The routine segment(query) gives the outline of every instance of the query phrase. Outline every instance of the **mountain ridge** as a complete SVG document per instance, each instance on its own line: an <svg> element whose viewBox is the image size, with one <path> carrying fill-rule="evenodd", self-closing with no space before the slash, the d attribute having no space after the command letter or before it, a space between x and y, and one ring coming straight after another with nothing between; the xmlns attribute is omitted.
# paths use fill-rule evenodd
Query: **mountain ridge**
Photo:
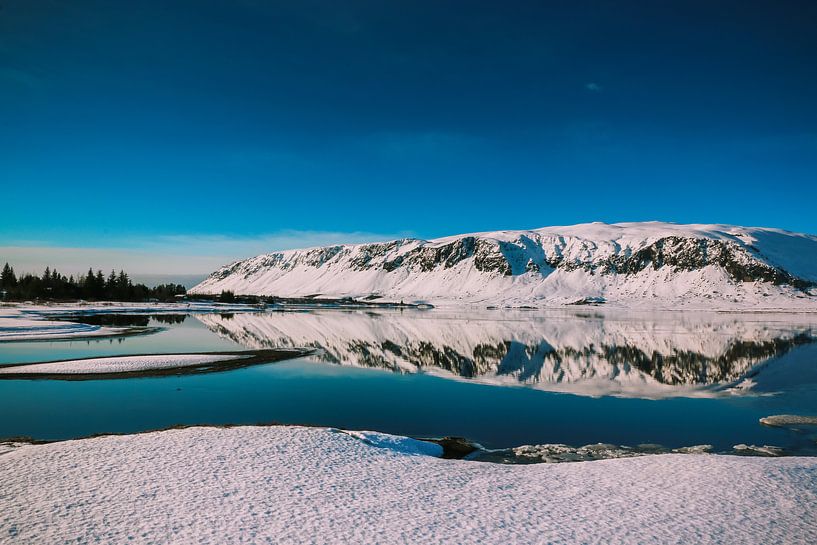
<svg viewBox="0 0 817 545"><path fill-rule="evenodd" d="M408 238L378 243L326 246L264 254L224 266L189 291L195 294L216 294L225 289L239 294L284 297L349 297L447 304L486 304L504 306L550 306L586 302L606 302L628 306L696 305L705 307L714 302L727 307L760 305L765 308L817 307L817 236L776 229L715 224L680 224L657 222L608 224L596 223L534 229L463 234L428 240Z"/></svg>

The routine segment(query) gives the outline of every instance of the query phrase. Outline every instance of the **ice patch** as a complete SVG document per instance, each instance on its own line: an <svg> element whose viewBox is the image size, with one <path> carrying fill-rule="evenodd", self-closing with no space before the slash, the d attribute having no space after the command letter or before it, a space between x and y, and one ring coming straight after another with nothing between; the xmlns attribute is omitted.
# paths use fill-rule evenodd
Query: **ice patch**
<svg viewBox="0 0 817 545"><path fill-rule="evenodd" d="M602 443L597 443L578 447L562 444L552 444L524 445L510 449L488 450L480 450L469 455L468 459L477 461L516 464L582 462L600 460L626 458L658 454L707 454L714 448L710 445L699 445L670 449L658 444L643 444L631 447Z"/></svg>
<svg viewBox="0 0 817 545"><path fill-rule="evenodd" d="M772 416L764 417L760 419L760 423L768 426L779 427L783 427L807 425L817 426L817 416L785 415L774 415Z"/></svg>
<svg viewBox="0 0 817 545"><path fill-rule="evenodd" d="M390 449L404 454L440 457L443 455L443 447L437 444L431 442L418 440L407 437L369 431L359 431L337 430L356 438L373 447Z"/></svg>
<svg viewBox="0 0 817 545"><path fill-rule="evenodd" d="M767 445L760 446L741 444L737 444L733 448L738 454L761 455L759 456L777 457L782 456L784 453L783 449L779 447Z"/></svg>

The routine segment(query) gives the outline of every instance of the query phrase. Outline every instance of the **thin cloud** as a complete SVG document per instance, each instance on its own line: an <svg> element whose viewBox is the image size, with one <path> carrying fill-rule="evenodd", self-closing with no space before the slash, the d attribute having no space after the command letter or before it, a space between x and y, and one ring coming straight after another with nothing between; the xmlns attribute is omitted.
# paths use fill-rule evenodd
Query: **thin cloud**
<svg viewBox="0 0 817 545"><path fill-rule="evenodd" d="M295 231L290 230L250 237L236 237L216 235L165 235L147 238L126 238L109 247L75 247L60 245L14 245L0 246L0 266L7 261L19 272L34 272L39 273L47 267L55 268L64 274L78 274L86 272L89 266L107 271L111 269L123 269L135 276L164 275L205 275L223 265L240 259L274 251L345 243L349 244L382 241L406 237L408 233L386 234L355 232Z"/></svg>
<svg viewBox="0 0 817 545"><path fill-rule="evenodd" d="M598 83L592 82L585 84L584 88L588 91L596 93L602 91L602 87Z"/></svg>

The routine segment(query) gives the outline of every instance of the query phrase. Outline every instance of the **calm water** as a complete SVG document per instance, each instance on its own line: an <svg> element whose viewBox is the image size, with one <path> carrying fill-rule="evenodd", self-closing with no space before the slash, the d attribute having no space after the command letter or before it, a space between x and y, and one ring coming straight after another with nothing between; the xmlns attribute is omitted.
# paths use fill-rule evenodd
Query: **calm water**
<svg viewBox="0 0 817 545"><path fill-rule="evenodd" d="M777 445L809 453L816 446L813 433L760 426L757 419L774 414L817 415L817 317L672 313L634 314L583 312L457 314L440 310L377 312L327 311L192 315L174 320L149 318L149 325L165 328L150 335L90 341L0 343L0 363L16 363L103 355L226 350L283 346L311 346L320 350L315 356L208 375L92 381L0 380L0 437L28 436L39 439L62 439L106 432L132 432L185 424L296 423L368 429L415 436L462 435L492 448L531 443L659 443L669 447L710 444L723 451L738 443Z"/></svg>

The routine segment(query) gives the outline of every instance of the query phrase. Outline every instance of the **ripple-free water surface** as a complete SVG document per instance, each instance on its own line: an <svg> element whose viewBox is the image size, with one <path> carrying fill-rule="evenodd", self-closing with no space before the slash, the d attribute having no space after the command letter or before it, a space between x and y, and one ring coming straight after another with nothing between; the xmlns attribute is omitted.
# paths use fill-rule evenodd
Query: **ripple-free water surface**
<svg viewBox="0 0 817 545"><path fill-rule="evenodd" d="M774 445L807 450L815 446L813 433L763 427L757 419L773 414L817 414L817 317L746 315L566 313L508 313L462 314L437 310L422 312L329 311L189 316L181 323L150 322L166 329L150 335L83 341L0 343L0 363L17 363L103 355L228 350L282 346L311 346L321 350L317 356L205 375L82 381L0 380L0 437L28 436L38 439L63 439L107 432L134 432L188 424L244 424L277 422L375 430L414 436L461 435L493 448L532 443L564 443L576 445L598 442L620 444L659 443L669 447L710 444L723 451L738 443Z"/></svg>

